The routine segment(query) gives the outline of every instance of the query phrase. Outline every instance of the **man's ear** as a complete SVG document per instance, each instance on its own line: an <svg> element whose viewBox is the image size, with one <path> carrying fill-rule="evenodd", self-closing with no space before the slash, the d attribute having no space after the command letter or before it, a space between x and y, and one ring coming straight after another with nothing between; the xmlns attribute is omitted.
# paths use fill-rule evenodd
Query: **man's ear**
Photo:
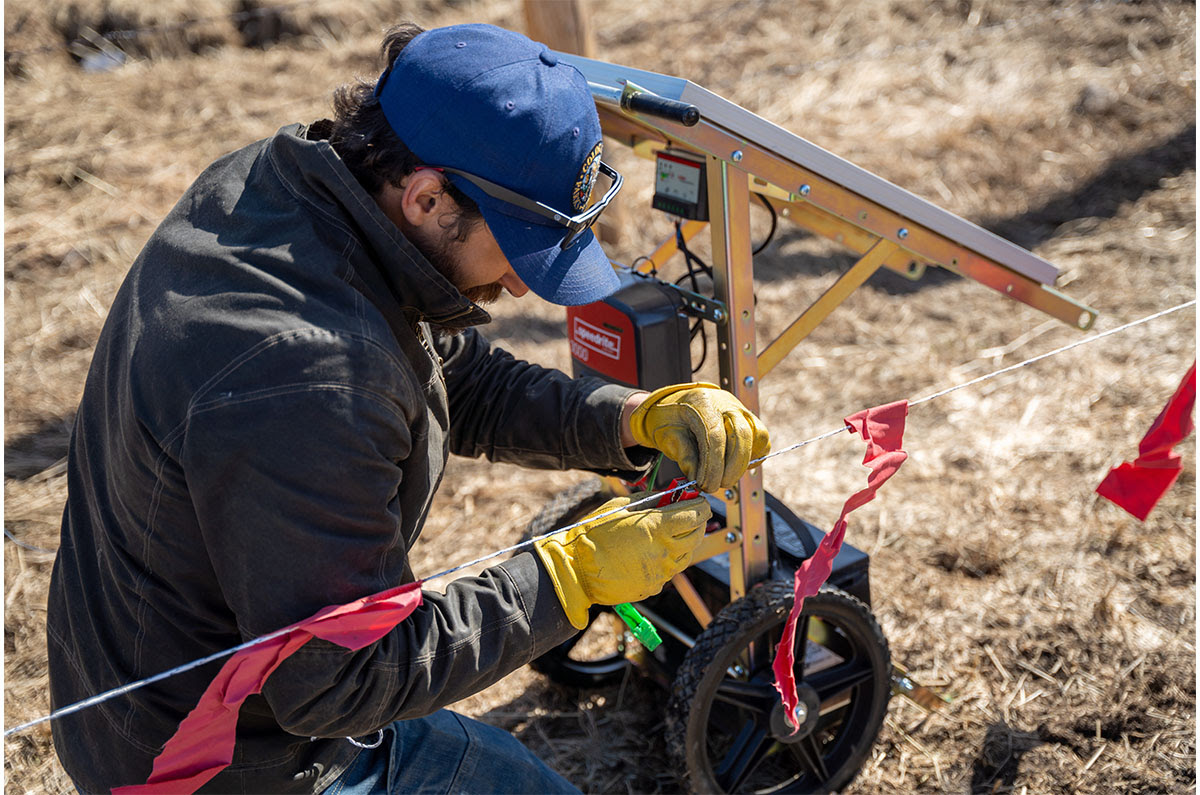
<svg viewBox="0 0 1200 795"><path fill-rule="evenodd" d="M456 209L444 190L444 179L439 172L423 169L415 171L406 178L402 188L398 189L399 195L390 197L396 210L400 212L408 223L415 227L422 227L429 223L438 224L442 215L455 212Z"/></svg>

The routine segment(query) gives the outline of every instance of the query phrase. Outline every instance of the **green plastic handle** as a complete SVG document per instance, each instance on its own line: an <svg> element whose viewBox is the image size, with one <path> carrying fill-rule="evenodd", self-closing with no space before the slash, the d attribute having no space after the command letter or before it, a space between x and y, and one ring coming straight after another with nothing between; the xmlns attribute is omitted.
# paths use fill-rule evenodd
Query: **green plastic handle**
<svg viewBox="0 0 1200 795"><path fill-rule="evenodd" d="M626 624L636 639L640 642L650 651L654 651L662 642L654 626L642 616L632 604L628 603L613 605L614 611Z"/></svg>

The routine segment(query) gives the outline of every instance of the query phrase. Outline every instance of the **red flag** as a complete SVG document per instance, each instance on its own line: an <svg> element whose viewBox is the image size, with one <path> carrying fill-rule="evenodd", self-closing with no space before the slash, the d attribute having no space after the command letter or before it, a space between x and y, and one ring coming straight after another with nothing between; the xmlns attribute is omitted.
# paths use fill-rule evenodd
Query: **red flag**
<svg viewBox="0 0 1200 795"><path fill-rule="evenodd" d="M233 757L238 710L247 697L260 692L267 678L288 657L315 636L354 650L360 649L381 638L421 604L422 596L419 581L368 596L344 605L325 607L309 618L287 628L287 633L236 653L222 668L154 762L151 776L145 784L114 788L114 795L147 795L151 793L193 793L228 765Z"/></svg>
<svg viewBox="0 0 1200 795"><path fill-rule="evenodd" d="M791 718L798 703L794 671L794 645L796 628L805 598L816 594L832 572L832 562L840 550L847 525L845 518L848 513L871 501L882 484L895 473L908 456L901 448L908 404L906 400L864 410L847 418L843 421L868 442L863 464L871 468L867 486L847 499L833 530L823 538L813 556L804 561L796 571L794 583L794 605L788 617L774 660L775 687L780 694L788 721L798 730Z"/></svg>
<svg viewBox="0 0 1200 795"><path fill-rule="evenodd" d="M1139 444L1139 456L1132 462L1125 462L1112 469L1096 490L1099 494L1125 510L1143 522L1157 503L1178 477L1182 469L1181 455L1172 448L1189 435L1194 428L1192 414L1196 398L1196 366L1195 361L1176 391Z"/></svg>

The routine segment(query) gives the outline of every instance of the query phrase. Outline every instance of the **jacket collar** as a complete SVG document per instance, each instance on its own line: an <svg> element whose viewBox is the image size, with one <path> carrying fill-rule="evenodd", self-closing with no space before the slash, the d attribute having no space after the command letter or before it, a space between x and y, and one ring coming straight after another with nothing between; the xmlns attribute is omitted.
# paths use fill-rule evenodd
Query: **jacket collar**
<svg viewBox="0 0 1200 795"><path fill-rule="evenodd" d="M348 223L395 300L405 309L415 310L420 319L448 328L461 328L490 322L491 316L464 296L406 239L344 165L327 140L309 140L304 137L305 125L294 124L281 128L267 143L267 153L273 165L285 176L284 183L299 188L297 198L309 204L320 213L334 218L343 225Z"/></svg>

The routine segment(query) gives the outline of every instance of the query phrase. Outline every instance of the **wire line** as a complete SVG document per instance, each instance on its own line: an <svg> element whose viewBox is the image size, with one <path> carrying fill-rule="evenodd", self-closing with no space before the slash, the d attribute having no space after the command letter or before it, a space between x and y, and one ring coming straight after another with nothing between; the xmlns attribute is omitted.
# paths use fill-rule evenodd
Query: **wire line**
<svg viewBox="0 0 1200 795"><path fill-rule="evenodd" d="M279 637L291 631L293 627L286 627L234 647L176 667L142 680L136 681L102 693L4 731L5 737L48 721L60 718L130 692L146 685L160 681ZM444 577L512 552L555 534L573 529L636 507L659 501L663 497L696 486L696 481L688 481L661 492L651 493L642 498L602 513L588 516L579 521L493 552L473 560L436 573L420 581L427 582ZM1193 299L1184 303L1080 340L964 383L934 393L928 396L909 402L909 406L925 403L950 393L991 379L1057 354L1129 329L1195 305L1197 300ZM843 426L752 460L749 465L756 466L769 459L846 431L850 426Z"/></svg>

